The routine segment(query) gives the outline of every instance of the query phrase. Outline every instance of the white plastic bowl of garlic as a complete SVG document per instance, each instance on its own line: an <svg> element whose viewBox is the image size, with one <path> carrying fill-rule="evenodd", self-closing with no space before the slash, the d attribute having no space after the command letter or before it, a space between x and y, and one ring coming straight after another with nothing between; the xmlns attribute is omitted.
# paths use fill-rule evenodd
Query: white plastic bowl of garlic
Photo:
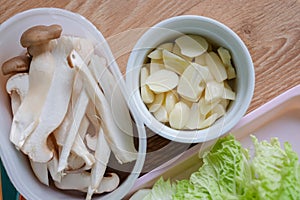
<svg viewBox="0 0 300 200"><path fill-rule="evenodd" d="M129 58L126 71L126 83L129 89L130 104L135 105L140 117L149 128L156 133L168 139L179 142L190 143L203 142L214 139L230 131L238 122L246 112L253 96L255 80L255 73L250 54L246 46L236 33L222 23L206 17L187 15L167 19L155 25L145 32L136 44Z"/></svg>
<svg viewBox="0 0 300 200"><path fill-rule="evenodd" d="M27 199L35 200L44 199L85 199L117 199L121 199L130 190L142 169L144 163L146 148L145 131L140 120L136 116L127 106L126 101L125 83L108 45L103 36L91 22L79 15L66 10L51 8L39 8L22 12L5 21L0 27L1 36L0 41L1 47L0 64L3 74L0 71L0 125L1 129L0 140L0 153L1 159L11 181L18 191ZM9 60L19 54L31 61L29 71L24 68L19 68L24 64L21 59ZM135 147L133 133L139 146ZM43 34L44 41L37 42ZM132 117L136 123L131 122ZM45 40L48 36L49 41Z"/></svg>

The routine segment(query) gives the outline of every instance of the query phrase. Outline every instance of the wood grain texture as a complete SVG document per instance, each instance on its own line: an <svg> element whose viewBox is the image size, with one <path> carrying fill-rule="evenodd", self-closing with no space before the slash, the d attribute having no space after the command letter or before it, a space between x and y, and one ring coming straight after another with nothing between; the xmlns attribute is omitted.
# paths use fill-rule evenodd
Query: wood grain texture
<svg viewBox="0 0 300 200"><path fill-rule="evenodd" d="M110 0L104 1L94 0L58 1L60 0L45 1L39 0L31 1L19 0L15 1L1 0L0 14L0 23L17 13L31 8L40 7L54 7L63 8L81 14L91 21L102 33L108 41L115 56L122 72L125 71L128 56L135 43L145 29L165 19L173 16L190 14L207 16L220 21L235 31L245 43L249 50L254 63L256 76L256 81L254 97L248 110L249 112L262 105L280 94L296 85L300 84L300 0L225 0L175 0L171 1L167 0ZM174 156L172 150L177 149L184 150L186 145L173 143L170 145L168 141L155 135L149 136L148 147L149 152L156 152L156 156L148 157L145 166L145 171L149 170ZM170 154L160 149L168 146Z"/></svg>

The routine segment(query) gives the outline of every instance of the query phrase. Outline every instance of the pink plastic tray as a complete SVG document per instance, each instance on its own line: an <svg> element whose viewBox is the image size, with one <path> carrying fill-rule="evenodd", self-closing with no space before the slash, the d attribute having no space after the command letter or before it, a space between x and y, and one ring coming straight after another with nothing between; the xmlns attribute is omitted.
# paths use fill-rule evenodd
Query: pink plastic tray
<svg viewBox="0 0 300 200"><path fill-rule="evenodd" d="M293 150L297 152L300 156L300 147L299 143L300 139L300 84L277 97L245 116L233 129L231 133L242 143L243 147L248 148L251 154L252 142L249 135L255 135L260 140L270 140L271 137L278 137L281 143L282 144L287 141L292 145ZM127 198L131 196L136 191L143 188L151 188L154 183L162 176L166 179L177 180L188 178L192 172L198 170L201 165L201 162L198 157L198 154L204 151L212 145L216 141L210 141L210 142L199 144L190 149L161 166L155 169L138 179L131 191L128 195Z"/></svg>

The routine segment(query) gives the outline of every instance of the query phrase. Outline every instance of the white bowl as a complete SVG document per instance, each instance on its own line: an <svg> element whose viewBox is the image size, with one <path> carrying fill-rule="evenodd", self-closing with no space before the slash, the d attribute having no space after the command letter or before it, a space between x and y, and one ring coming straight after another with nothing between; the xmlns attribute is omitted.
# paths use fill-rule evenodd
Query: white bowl
<svg viewBox="0 0 300 200"><path fill-rule="evenodd" d="M155 25L145 32L136 44L129 58L126 71L126 83L130 92L130 104L135 106L139 116L150 129L160 135L171 140L179 142L188 143L204 142L218 137L230 131L244 115L251 101L254 92L255 74L253 64L249 53L246 46L236 33L222 23L206 17L186 15L187 16L179 16L167 19ZM183 34L195 34L203 36L213 43L217 46L222 46L230 50L236 70L237 76L235 82L236 100L232 102L227 110L226 115L221 118L208 128L201 130L179 130L173 129L159 122L148 110L141 98L139 88L139 81L140 67L144 64L146 57L149 52L160 44L166 42L173 40Z"/></svg>
<svg viewBox="0 0 300 200"><path fill-rule="evenodd" d="M77 14L64 10L52 8L41 8L30 10L17 14L0 25L0 65L10 58L20 54L24 51L19 42L21 34L30 27L36 25L41 25L60 24L63 28L63 34L85 37L90 39L97 45L95 50L97 54L104 56L110 65L110 69L117 78L124 93L126 96L125 83L121 74L109 47L106 41L102 35L93 24L83 17ZM27 199L35 200L46 199L52 200L67 199L84 199L84 194L75 193L68 191L68 192L57 189L53 186L48 187L39 182L32 172L31 168L26 156L25 156L15 148L9 140L9 136L12 119L9 96L7 94L5 88L7 77L4 77L1 72L0 79L0 125L1 129L0 134L0 155L4 166L12 183L21 194ZM132 113L136 123L139 137L139 154L137 160L132 168L131 174L121 184L115 191L104 195L94 195L94 199L120 199L130 190L142 169L144 162L146 149L145 130L141 121Z"/></svg>

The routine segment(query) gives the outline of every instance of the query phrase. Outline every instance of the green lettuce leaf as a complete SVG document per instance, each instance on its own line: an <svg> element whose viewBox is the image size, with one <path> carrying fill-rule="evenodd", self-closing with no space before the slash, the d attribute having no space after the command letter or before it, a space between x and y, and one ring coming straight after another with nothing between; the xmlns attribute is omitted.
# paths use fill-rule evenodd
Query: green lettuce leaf
<svg viewBox="0 0 300 200"><path fill-rule="evenodd" d="M284 149L282 149L277 138L272 138L270 142L264 141L259 142L255 136L251 136L254 146L255 155L251 159L247 149L244 149L238 141L231 134L223 138L220 138L210 150L204 153L202 157L203 163L199 170L193 173L188 180L181 180L171 184L169 180L165 181L161 178L156 182L151 191L145 199L166 200L164 199L185 200L277 200L300 200L300 166L297 153L293 151L289 143L284 143Z"/></svg>
<svg viewBox="0 0 300 200"><path fill-rule="evenodd" d="M231 135L227 136L227 137L219 139L212 149L203 155L203 164L198 172L193 173L190 178L191 183L194 185L194 190L192 193L196 194L200 193L202 197L206 197L202 199L233 199L238 199L239 196L243 195L249 187L248 185L252 177L251 173L251 169L248 163L248 152L243 149L240 143Z"/></svg>
<svg viewBox="0 0 300 200"><path fill-rule="evenodd" d="M175 192L175 188L176 186L172 184L171 183L169 179L166 181L165 182L161 176L160 178L154 185L150 193L145 197L144 196L144 200L172 200L172 196Z"/></svg>
<svg viewBox="0 0 300 200"><path fill-rule="evenodd" d="M253 136L252 137L255 149L255 156L252 161L252 170L255 175L255 179L253 181L258 191L257 190L258 199L270 200L285 199L293 200L300 199L300 178L298 156L292 149L289 143L284 144L285 149L281 149L280 143L277 138L272 138L270 144L266 141L258 142L257 138Z"/></svg>

